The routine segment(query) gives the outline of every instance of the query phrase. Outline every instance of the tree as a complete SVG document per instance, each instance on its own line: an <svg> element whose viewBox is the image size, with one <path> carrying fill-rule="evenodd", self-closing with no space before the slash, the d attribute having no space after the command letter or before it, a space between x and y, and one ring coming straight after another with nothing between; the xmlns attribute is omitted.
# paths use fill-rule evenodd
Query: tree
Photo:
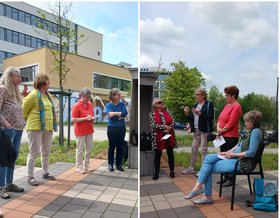
<svg viewBox="0 0 280 218"><path fill-rule="evenodd" d="M36 26L40 29L36 31L44 38L46 43L46 47L50 50L53 57L52 66L52 73L58 74L59 80L59 86L60 92L59 101L60 111L59 122L60 126L59 133L59 142L62 146L64 142L63 131L63 94L64 92L63 85L66 81L67 77L67 74L70 70L69 64L71 64L67 58L69 55L77 53L77 45L84 37L84 35L79 35L70 20L70 16L72 7L72 2L55 2L48 4L47 7L51 14L46 14L41 11L37 11L43 19L36 19ZM51 16L55 24L50 22L46 21L48 16ZM58 43L51 43L49 39L55 39Z"/></svg>
<svg viewBox="0 0 280 218"><path fill-rule="evenodd" d="M253 92L252 92L239 99L240 104L242 105L243 113L244 114L249 111L252 110L257 110L262 112L263 116L262 126L265 127L271 128L273 125L275 109L275 97L271 97L260 94L256 94Z"/></svg>
<svg viewBox="0 0 280 218"><path fill-rule="evenodd" d="M218 88L215 85L211 87L208 93L208 99L212 102L214 106L215 122L217 122L218 115L220 114L226 104L226 102L225 97L224 97L222 92L220 92Z"/></svg>
<svg viewBox="0 0 280 218"><path fill-rule="evenodd" d="M184 106L188 106L192 107L195 102L195 89L202 86L205 86L205 80L202 75L200 71L196 68L188 68L182 60L177 63L173 63L170 65L174 68L170 76L165 79L165 92L163 98L168 109L173 115L177 121L184 122L187 120L183 112Z"/></svg>

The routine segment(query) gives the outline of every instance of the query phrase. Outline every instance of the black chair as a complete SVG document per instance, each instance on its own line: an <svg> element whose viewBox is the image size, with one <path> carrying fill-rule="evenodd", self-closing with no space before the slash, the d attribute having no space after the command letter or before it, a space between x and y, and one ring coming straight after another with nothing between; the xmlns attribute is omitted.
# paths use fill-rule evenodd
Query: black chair
<svg viewBox="0 0 280 218"><path fill-rule="evenodd" d="M236 162L235 167L233 172L229 172L233 177L232 193L231 202L231 210L233 210L234 200L235 192L236 180L236 176L239 175L247 175L250 192L250 195L254 194L252 192L252 191L250 175L260 175L262 179L264 177L262 165L262 156L265 146L269 143L265 141L263 141L261 145L262 146L259 146L258 150L255 156L255 157L250 158L246 157L240 159ZM241 159L251 159L255 164L254 169L251 171L244 171L246 172L241 171L237 171L238 165ZM222 183L224 174L226 174L227 173L222 173L220 178L220 182L219 197L223 196L222 195ZM259 165L259 169L257 172L256 169L257 165Z"/></svg>

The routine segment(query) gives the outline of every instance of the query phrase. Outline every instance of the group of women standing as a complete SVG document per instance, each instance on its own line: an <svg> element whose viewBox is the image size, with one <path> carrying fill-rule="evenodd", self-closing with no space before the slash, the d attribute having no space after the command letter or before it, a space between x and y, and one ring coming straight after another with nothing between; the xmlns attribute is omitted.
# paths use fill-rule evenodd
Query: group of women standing
<svg viewBox="0 0 280 218"><path fill-rule="evenodd" d="M212 173L228 173L222 182L224 187L232 186L232 179L230 174L234 169L235 164L237 160L243 157L254 157L258 149L262 142L262 133L260 127L262 116L261 112L255 110L247 112L244 116L244 121L247 132L247 138L238 143L239 135L239 129L240 119L242 115L242 108L238 101L239 89L235 86L229 86L224 89L225 96L227 103L218 118L217 125L217 138L223 136L225 143L220 146L220 155L224 156L223 160L216 154L207 154L208 138L212 133L214 129L213 127L214 109L213 103L207 100L207 94L205 90L200 88L195 91L195 95L197 103L190 109L187 105L183 110L190 124L193 134L192 153L189 167L182 172L184 174L193 174L198 150L201 145L202 149L202 166L200 170L197 174L198 180L191 192L185 196L185 200L204 193L204 197L193 201L197 204L206 204L213 203L212 194ZM153 102L154 110L149 116L152 131L153 145L155 153L154 165L155 167L153 179L155 180L159 179L160 158L163 150L166 149L167 153L171 179L175 177L174 168L174 161L173 148L177 146L174 129L174 120L171 114L165 110L163 101L157 97ZM168 137L163 137L168 134Z"/></svg>
<svg viewBox="0 0 280 218"><path fill-rule="evenodd" d="M53 135L53 131L57 131L57 127L54 103L53 103L51 95L48 91L50 84L50 77L44 73L38 73L34 79L34 89L23 99L19 89L19 85L21 81L21 74L19 69L15 67L8 67L4 72L0 80L0 122L4 133L9 136L18 156L20 149L21 139L24 127L26 129L29 142L29 150L27 158L27 183L33 186L39 185L34 176L35 160L37 156L41 153L42 174L42 178L48 180L55 180L54 176L49 173L49 158ZM80 98L76 104L72 107L72 116L74 124L74 131L76 138L76 165L78 173L89 173L93 170L90 166L90 158L93 141L93 134L94 130L93 125L94 118L93 107L91 101L91 90L87 88L83 88L80 93ZM125 123L124 119L127 115L127 111L125 106L121 99L121 94L119 89L115 88L110 91L110 98L111 102L106 105L106 111L109 120L107 133L109 141L108 152L108 157L109 171L114 171L114 152L116 148L116 168L120 171L125 171L122 167L122 147L124 142L125 132ZM4 199L10 198L9 192L23 192L25 189L13 183L14 169L14 164L13 167L0 167L0 197ZM85 157L83 162L83 149L85 146Z"/></svg>

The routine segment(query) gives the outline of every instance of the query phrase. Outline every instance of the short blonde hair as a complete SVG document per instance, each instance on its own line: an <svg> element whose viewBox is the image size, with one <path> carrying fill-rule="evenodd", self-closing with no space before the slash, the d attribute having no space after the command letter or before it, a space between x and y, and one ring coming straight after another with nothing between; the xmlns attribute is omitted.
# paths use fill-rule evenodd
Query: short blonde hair
<svg viewBox="0 0 280 218"><path fill-rule="evenodd" d="M112 102L114 96L116 96L119 92L120 94L120 89L116 88L112 88L114 89L111 89L109 94L109 98Z"/></svg>
<svg viewBox="0 0 280 218"><path fill-rule="evenodd" d="M207 91L206 93L205 89L201 88L197 88L195 91L195 93L198 93L202 95L203 96L204 96L205 101L207 98Z"/></svg>
<svg viewBox="0 0 280 218"><path fill-rule="evenodd" d="M247 112L243 117L244 121L246 122L250 122L252 123L254 128L259 128L261 125L262 118L263 116L261 112L256 110L254 110Z"/></svg>
<svg viewBox="0 0 280 218"><path fill-rule="evenodd" d="M49 81L50 81L50 78L48 74L44 73L38 73L35 78L34 81L34 88L39 90L43 86Z"/></svg>

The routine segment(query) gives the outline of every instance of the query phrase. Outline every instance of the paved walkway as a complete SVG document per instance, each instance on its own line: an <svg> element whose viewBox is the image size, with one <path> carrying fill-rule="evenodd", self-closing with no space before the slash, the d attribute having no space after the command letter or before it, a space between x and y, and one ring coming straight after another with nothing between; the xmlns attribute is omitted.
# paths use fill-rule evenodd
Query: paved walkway
<svg viewBox="0 0 280 218"><path fill-rule="evenodd" d="M88 217L92 218L99 217L122 218L138 216L138 201L137 197L138 183L138 174L137 170L125 169L125 173L116 171L112 173L107 171L107 164L104 160L92 159L91 166L95 170L90 174L80 174L76 173L74 164L70 163L57 163L50 166L50 172L56 177L56 181L48 181L41 179L41 170L38 168L35 169L35 177L40 185L34 188L26 183L26 166L17 166L15 170L15 183L25 188L25 192L20 194L15 193L11 193L11 199L8 200L0 199L0 211L3 211L5 218L16 218L35 217L39 218L48 217L61 217L65 218Z"/></svg>
<svg viewBox="0 0 280 218"><path fill-rule="evenodd" d="M223 194L222 198L219 198L218 193L219 188L215 181L219 181L219 175L213 175L213 197L215 202L211 205L202 205L196 206L189 200L185 200L184 196L191 191L196 181L196 177L193 175L184 175L181 173L183 169L182 167L175 168L176 178L172 179L168 177L169 171L168 169L162 169L159 180L153 181L151 176L141 177L140 190L140 214L141 218L160 217L168 217L166 218L181 217L199 218L206 217L212 218L232 217L236 218L243 217L250 217L265 218L278 217L278 213L257 211L247 207L244 202L247 200L253 200L250 195L246 176L238 176L237 181L234 210L230 211L231 187L223 189ZM265 177L276 179L278 178L278 171L265 172Z"/></svg>
<svg viewBox="0 0 280 218"><path fill-rule="evenodd" d="M181 152L188 153L192 153L191 149L193 148L190 146L184 146L186 147L181 147L174 149L174 152L180 153ZM278 154L278 149L276 148L266 148L265 150L264 148L264 153L269 154ZM216 153L220 152L220 149L218 148L212 147L208 147L208 152L211 153Z"/></svg>

